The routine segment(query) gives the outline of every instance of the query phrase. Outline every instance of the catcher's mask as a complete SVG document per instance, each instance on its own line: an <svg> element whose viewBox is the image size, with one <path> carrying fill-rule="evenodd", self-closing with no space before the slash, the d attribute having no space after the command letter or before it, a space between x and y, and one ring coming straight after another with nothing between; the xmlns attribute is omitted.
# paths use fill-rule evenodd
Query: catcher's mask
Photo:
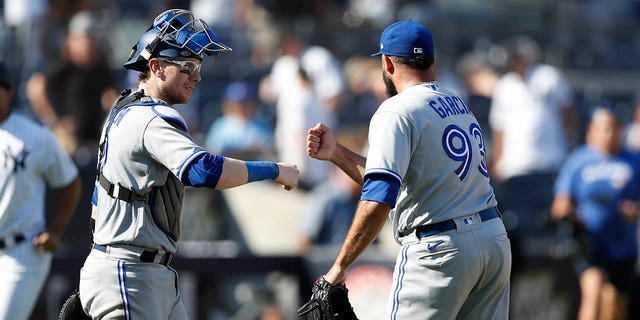
<svg viewBox="0 0 640 320"><path fill-rule="evenodd" d="M128 61L122 65L127 69L139 71L145 71L148 67L148 62L152 57L183 58L195 58L202 61L204 53L210 56L216 56L220 53L231 52L231 48L221 43L203 20L195 18L190 11L181 9L170 9L157 16L152 24L133 47Z"/></svg>

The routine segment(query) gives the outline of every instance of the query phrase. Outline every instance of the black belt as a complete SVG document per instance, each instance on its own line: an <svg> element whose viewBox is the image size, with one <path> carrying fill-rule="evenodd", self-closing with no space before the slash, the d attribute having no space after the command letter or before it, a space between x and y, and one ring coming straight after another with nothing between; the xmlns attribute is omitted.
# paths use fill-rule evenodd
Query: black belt
<svg viewBox="0 0 640 320"><path fill-rule="evenodd" d="M157 263L166 266L171 262L173 255L172 253L166 253L161 256L159 260L156 260L156 257L160 254L156 251L150 251L144 250L139 256L140 262L151 263ZM106 253L107 251L107 246L105 245L94 244L93 247L97 250Z"/></svg>
<svg viewBox="0 0 640 320"><path fill-rule="evenodd" d="M118 199L128 202L132 202L134 200L143 201L147 201L147 196L138 193L125 187L111 183L104 175L100 172L98 177L99 183L105 190L109 196Z"/></svg>
<svg viewBox="0 0 640 320"><path fill-rule="evenodd" d="M3 238L0 238L0 249L3 249L9 245L10 245L11 241L5 241L5 239L12 239L14 244L20 243L26 239L24 235L22 234L16 234L11 236Z"/></svg>
<svg viewBox="0 0 640 320"><path fill-rule="evenodd" d="M451 219L432 224L424 225L420 226L416 228L416 235L419 239L442 232L452 230L457 228L455 222ZM485 221L500 217L501 216L496 207L492 207L487 209L483 210L478 213L480 217L481 221Z"/></svg>

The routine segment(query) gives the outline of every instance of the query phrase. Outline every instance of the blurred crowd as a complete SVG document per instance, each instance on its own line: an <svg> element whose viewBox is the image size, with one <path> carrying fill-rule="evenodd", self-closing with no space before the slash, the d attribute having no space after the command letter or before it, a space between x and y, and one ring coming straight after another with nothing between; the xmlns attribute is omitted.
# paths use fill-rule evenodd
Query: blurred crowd
<svg viewBox="0 0 640 320"><path fill-rule="evenodd" d="M488 1L484 4L474 1L347 0L301 1L271 0L116 0L5 0L0 6L3 13L0 30L1 58L12 70L18 91L12 107L49 127L80 168L85 190L78 210L64 237L67 250L84 249L90 244L89 201L95 177L95 152L101 121L120 90L134 86L136 78L121 67L141 31L152 18L167 8L187 8L208 23L221 41L233 48L232 54L203 61L203 82L195 89L190 104L180 107L194 136L213 153L249 160L268 159L296 163L301 170L299 201L290 201L287 223L271 223L269 233L290 235L295 243L279 251L286 254L310 254L315 246L341 244L358 201L359 187L329 165L306 156L306 130L318 122L330 124L344 144L366 153L368 120L386 96L378 58L368 56L377 50L380 28L395 20L414 19L426 25L436 33L438 80L465 98L481 125L492 180L514 250L514 277L523 267L522 262L532 256L559 259L574 256L584 239L576 236L585 224L573 210L557 211L556 198L569 195L574 209L582 205L568 187L557 187L558 174L571 153L593 142L589 138L594 110L609 109L618 123L608 130L619 132L620 147L632 153L640 153L640 60L627 58L640 55L640 1ZM233 241L239 253L258 253L244 234L253 228L233 210L244 206L223 193L187 190L184 241ZM260 203L280 200L259 189L243 200L254 205L251 214L265 216L248 220L266 229L262 219L269 219ZM623 304L634 295L635 266L623 287L614 280L614 301ZM618 222L633 226L633 252L620 258L637 265L637 209ZM589 265L611 272L610 266L598 263L619 261L601 257ZM579 281L583 296L603 288ZM282 319L277 309L266 308L262 319ZM587 280L609 283L606 275ZM586 268L575 268L580 275Z"/></svg>

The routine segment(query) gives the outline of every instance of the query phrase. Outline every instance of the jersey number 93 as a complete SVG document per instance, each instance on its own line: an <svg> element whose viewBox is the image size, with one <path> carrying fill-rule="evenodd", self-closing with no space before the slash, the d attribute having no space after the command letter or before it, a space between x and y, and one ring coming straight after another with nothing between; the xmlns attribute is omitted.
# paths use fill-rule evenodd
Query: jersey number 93
<svg viewBox="0 0 640 320"><path fill-rule="evenodd" d="M482 175L489 177L485 156L486 154L481 128L477 123L472 123L469 128L468 133L463 129L453 124L448 126L444 131L442 138L442 145L444 150L448 157L455 161L461 163L455 171L455 172L460 179L463 180L467 174L473 161L473 148L470 136L474 138L474 141L477 145L480 151L481 161L477 168Z"/></svg>

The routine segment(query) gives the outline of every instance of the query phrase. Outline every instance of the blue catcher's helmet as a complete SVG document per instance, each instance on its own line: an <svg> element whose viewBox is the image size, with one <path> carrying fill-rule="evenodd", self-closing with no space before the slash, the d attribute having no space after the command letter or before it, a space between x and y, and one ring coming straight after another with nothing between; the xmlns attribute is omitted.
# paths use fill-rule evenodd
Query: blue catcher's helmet
<svg viewBox="0 0 640 320"><path fill-rule="evenodd" d="M166 57L170 58L183 57L189 57L202 60L204 54L216 56L220 53L231 52L231 48L221 43L203 20L195 18L190 11L181 9L171 9L162 13L155 18L152 26L144 33L133 47L128 61L122 65L127 69L139 71L145 71L148 67L148 61L154 57Z"/></svg>

